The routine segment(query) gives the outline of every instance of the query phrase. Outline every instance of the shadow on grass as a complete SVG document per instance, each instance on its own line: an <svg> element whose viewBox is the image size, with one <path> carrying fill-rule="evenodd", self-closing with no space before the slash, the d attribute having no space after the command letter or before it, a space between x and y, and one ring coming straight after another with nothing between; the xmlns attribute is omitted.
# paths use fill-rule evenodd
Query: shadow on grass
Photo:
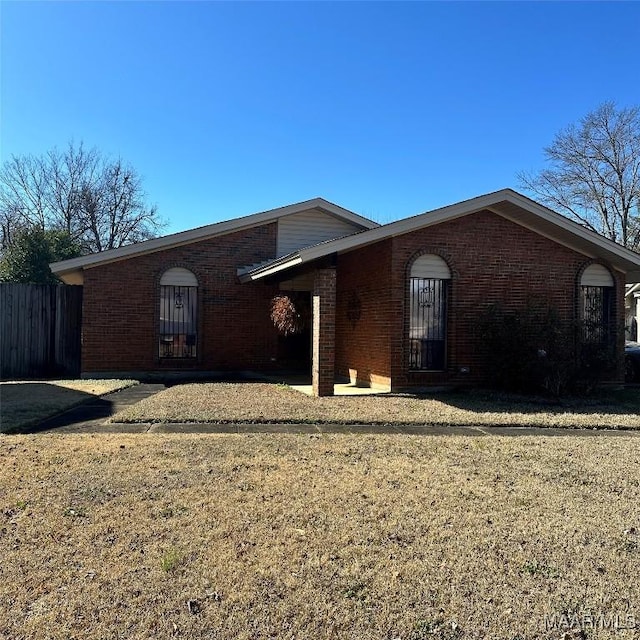
<svg viewBox="0 0 640 640"><path fill-rule="evenodd" d="M433 390L407 391L392 393L374 393L364 396L358 394L334 396L339 397L341 402L353 403L355 414L363 398L376 398L381 403L386 398L406 398L413 401L437 401L452 408L479 414L491 413L498 414L521 414L531 416L542 414L561 414L570 413L576 415L606 414L620 416L636 416L640 414L640 386L634 385L621 389L603 389L584 396L569 396L558 398L541 395L531 395L502 392L488 389L466 388L454 388ZM311 384L311 377L307 374L287 371L264 374L250 372L236 375L230 374L206 378L190 378L185 376L174 380L164 380L167 387L203 383L239 383L243 384L264 383L287 386L303 384ZM359 423L359 419L345 419L340 421L346 424ZM284 415L281 422L291 422ZM341 379L336 382L347 382L347 379Z"/></svg>
<svg viewBox="0 0 640 640"><path fill-rule="evenodd" d="M58 385L40 382L0 384L0 433L11 434L35 433L64 426L82 421L109 417L112 412L112 402L104 398L85 392L66 388Z"/></svg>
<svg viewBox="0 0 640 640"><path fill-rule="evenodd" d="M405 397L412 400L435 400L452 407L462 410L479 413L518 413L532 415L543 413L569 413L586 415L596 413L604 413L624 416L640 414L640 385L629 385L622 389L603 389L584 396L568 396L557 398L550 396L502 392L489 389L468 388L455 388L413 391L371 393L368 397L391 398ZM241 380L243 382L274 382L280 378L283 385L311 384L310 376L302 374L290 374L286 373ZM347 400L357 404L362 396L354 395L340 395L341 400ZM336 382L348 382L348 379L341 379Z"/></svg>
<svg viewBox="0 0 640 640"><path fill-rule="evenodd" d="M166 373L160 372L146 375L140 378L141 382L159 383L164 384L167 388L189 384L200 384L209 383L222 384L226 383L259 384L269 383L286 385L297 384L312 384L311 375L302 373L285 371L263 373L251 371L235 372L230 371L213 374L207 371L199 375L195 372Z"/></svg>
<svg viewBox="0 0 640 640"><path fill-rule="evenodd" d="M415 400L435 400L458 409L480 413L516 413L527 414L550 413L563 413L584 414L603 413L617 415L640 415L640 388L628 388L619 390L603 390L587 396L570 396L561 398L507 393L488 390L463 389L434 392L391 394L396 396L411 398Z"/></svg>

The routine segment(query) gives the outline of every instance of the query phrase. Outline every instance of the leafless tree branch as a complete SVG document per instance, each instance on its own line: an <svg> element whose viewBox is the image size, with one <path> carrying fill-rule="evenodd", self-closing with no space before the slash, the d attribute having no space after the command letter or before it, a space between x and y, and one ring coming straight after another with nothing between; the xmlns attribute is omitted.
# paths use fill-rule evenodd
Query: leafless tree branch
<svg viewBox="0 0 640 640"><path fill-rule="evenodd" d="M558 133L551 144L544 149L548 167L537 173L521 172L518 176L521 186L545 204L574 219L588 228L599 233L634 250L640 250L640 107L617 109L614 103L606 102L583 118L577 125L571 125Z"/></svg>
<svg viewBox="0 0 640 640"><path fill-rule="evenodd" d="M108 158L94 148L88 149L70 142L64 151L53 149L41 156L14 156L0 168L0 250L9 246L15 233L22 229L36 226L40 228L65 231L75 240L80 242L85 252L103 251L153 237L160 231L163 225L155 206L148 205L139 174L119 158L115 159Z"/></svg>

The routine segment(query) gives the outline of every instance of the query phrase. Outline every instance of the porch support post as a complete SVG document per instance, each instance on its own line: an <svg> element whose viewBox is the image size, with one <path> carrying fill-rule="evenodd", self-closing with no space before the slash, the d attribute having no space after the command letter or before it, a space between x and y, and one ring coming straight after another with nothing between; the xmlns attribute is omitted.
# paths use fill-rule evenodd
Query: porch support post
<svg viewBox="0 0 640 640"><path fill-rule="evenodd" d="M312 379L313 395L318 396L331 396L334 392L335 331L336 279L336 268L326 268L317 270L314 277L313 300L313 338L312 361Z"/></svg>

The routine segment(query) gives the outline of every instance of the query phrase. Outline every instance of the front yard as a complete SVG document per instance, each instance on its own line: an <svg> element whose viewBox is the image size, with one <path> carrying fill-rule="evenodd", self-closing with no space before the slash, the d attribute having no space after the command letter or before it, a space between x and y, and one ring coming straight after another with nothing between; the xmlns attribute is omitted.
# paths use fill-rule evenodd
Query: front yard
<svg viewBox="0 0 640 640"><path fill-rule="evenodd" d="M65 639L168 638L208 639L319 638L424 640L470 638L487 639L636 638L640 623L640 457L635 437L504 438L310 435L43 435L3 437L0 446L0 637Z"/></svg>
<svg viewBox="0 0 640 640"><path fill-rule="evenodd" d="M284 385L245 382L241 383L200 383L177 385L144 400L112 417L113 422L253 422L377 424L492 425L586 428L615 428L640 429L640 389L630 389L598 396L556 402L477 391L426 395L390 394L375 396L339 396L328 398L309 397Z"/></svg>
<svg viewBox="0 0 640 640"><path fill-rule="evenodd" d="M73 379L71 380L49 380L37 381L31 380L11 382L0 382L0 433L26 427L95 397L112 392L137 384L135 380L111 380Z"/></svg>

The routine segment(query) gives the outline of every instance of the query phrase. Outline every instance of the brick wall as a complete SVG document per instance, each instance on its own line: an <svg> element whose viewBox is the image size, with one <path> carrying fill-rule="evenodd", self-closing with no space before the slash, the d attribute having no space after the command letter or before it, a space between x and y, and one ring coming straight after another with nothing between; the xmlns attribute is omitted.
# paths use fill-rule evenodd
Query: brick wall
<svg viewBox="0 0 640 640"><path fill-rule="evenodd" d="M509 308L521 308L534 301L550 301L567 320L576 318L579 274L591 262L588 258L490 212L483 212L383 241L337 257L335 372L356 377L359 381L376 386L403 386L482 381L485 366L477 323L479 315L490 303L499 302ZM277 285L238 283L236 268L275 257L277 224L268 225L85 270L82 372L157 371L176 369L209 370L270 369L277 354L277 335L268 316L271 298L278 293ZM408 318L405 311L410 264L421 253L435 253L445 258L452 272L449 294L447 369L444 373L409 373L407 363ZM199 281L198 358L194 361L158 360L159 282L162 273L173 266L191 269ZM624 319L623 278L615 271L617 293L616 308L620 325ZM468 376L458 372L462 366L471 368Z"/></svg>
<svg viewBox="0 0 640 640"><path fill-rule="evenodd" d="M449 383L479 383L486 377L486 366L478 324L479 317L490 304L497 303L508 309L524 308L529 303L551 303L566 322L577 318L579 274L592 261L587 257L488 211L484 211L432 227L405 234L341 256L338 262L337 369L342 375L356 369L361 381L392 379L393 388ZM439 254L449 265L452 275L449 290L447 358L447 370L439 373L409 372L407 359L408 317L406 310L410 264L423 253ZM347 317L349 295L353 291L358 292L361 303L361 315L354 328L350 327ZM623 278L612 270L616 280L618 319L623 319ZM469 374L461 374L460 367L469 367Z"/></svg>
<svg viewBox="0 0 640 640"><path fill-rule="evenodd" d="M334 393L335 333L336 290L336 268L317 269L314 277L313 300L313 328L312 335L313 345L312 368L312 385L314 396L330 396Z"/></svg>
<svg viewBox="0 0 640 640"><path fill-rule="evenodd" d="M360 383L383 387L390 386L391 346L392 334L401 318L402 311L392 306L391 261L392 240L385 240L338 257L336 333L336 371L339 375L348 376Z"/></svg>
<svg viewBox="0 0 640 640"><path fill-rule="evenodd" d="M239 284L235 270L240 266L261 262L276 255L276 223L258 227L85 270L84 279L82 370L86 373L105 371L153 371L174 369L221 370L267 369L277 351L277 336L270 319L270 300L278 292L276 287L263 284ZM159 283L162 272L172 267L183 267L191 270L198 279L198 358L193 361L167 359L160 361L158 357L159 305Z"/></svg>

